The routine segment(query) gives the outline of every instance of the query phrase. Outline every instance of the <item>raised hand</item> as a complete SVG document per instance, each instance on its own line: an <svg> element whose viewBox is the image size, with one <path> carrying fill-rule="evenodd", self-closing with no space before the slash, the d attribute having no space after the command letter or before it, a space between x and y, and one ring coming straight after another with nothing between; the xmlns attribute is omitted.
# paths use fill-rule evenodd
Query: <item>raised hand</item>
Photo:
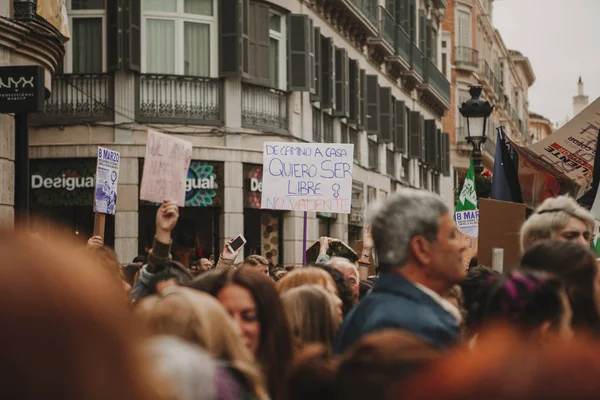
<svg viewBox="0 0 600 400"><path fill-rule="evenodd" d="M99 236L92 236L88 241L87 243L87 247L93 249L102 248L103 246L103 239Z"/></svg>
<svg viewBox="0 0 600 400"><path fill-rule="evenodd" d="M222 251L222 258L225 260L229 261L233 261L237 258L243 247L243 246L239 247L233 254L229 248L229 245L234 241L235 237L233 238L232 238L226 243L225 244Z"/></svg>
<svg viewBox="0 0 600 400"><path fill-rule="evenodd" d="M156 220L156 239L164 243L170 243L171 239L171 233L177 223L179 216L178 206L176 202L171 200L165 200L157 211Z"/></svg>

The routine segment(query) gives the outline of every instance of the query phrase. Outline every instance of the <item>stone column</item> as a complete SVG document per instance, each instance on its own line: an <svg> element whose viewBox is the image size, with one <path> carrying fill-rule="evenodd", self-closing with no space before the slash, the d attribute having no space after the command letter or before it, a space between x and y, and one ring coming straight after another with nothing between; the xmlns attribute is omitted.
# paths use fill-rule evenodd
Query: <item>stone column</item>
<svg viewBox="0 0 600 400"><path fill-rule="evenodd" d="M293 264L298 266L302 264L303 258L303 234L304 212L300 211L289 211L284 214L284 264ZM314 212L309 212L307 223L307 249L318 239L318 221Z"/></svg>
<svg viewBox="0 0 600 400"><path fill-rule="evenodd" d="M224 163L224 206L221 215L220 244L219 248L222 248L225 243L230 239L244 232L244 216L243 212L244 208L243 199L244 199L243 186L243 164L240 162L230 161ZM244 255L244 251L242 251L237 261L241 261Z"/></svg>
<svg viewBox="0 0 600 400"><path fill-rule="evenodd" d="M138 187L139 183L139 162L137 158L121 158L120 162L118 192L115 219L115 251L120 262L129 264L138 253L139 216L138 212L139 206L139 191Z"/></svg>
<svg viewBox="0 0 600 400"><path fill-rule="evenodd" d="M10 115L0 114L0 228L5 228L12 229L14 226L14 163L15 155L14 118Z"/></svg>

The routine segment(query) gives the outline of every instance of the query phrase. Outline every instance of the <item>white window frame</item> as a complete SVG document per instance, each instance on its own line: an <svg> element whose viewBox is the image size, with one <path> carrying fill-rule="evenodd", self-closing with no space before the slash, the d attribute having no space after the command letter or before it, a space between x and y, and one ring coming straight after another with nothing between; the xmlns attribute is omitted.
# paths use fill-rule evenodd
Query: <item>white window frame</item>
<svg viewBox="0 0 600 400"><path fill-rule="evenodd" d="M218 76L218 55L219 51L218 46L218 0L212 0L213 4L213 15L211 16L184 13L184 0L176 0L177 5L176 12L158 11L148 11L144 9L144 0L142 4L141 51L141 67L143 73L147 73L147 54L146 50L147 46L147 19L175 21L175 62L174 75L185 75L184 54L185 47L184 34L184 26L185 22L209 24L210 44L209 54L210 58L210 68L209 77L213 78Z"/></svg>
<svg viewBox="0 0 600 400"><path fill-rule="evenodd" d="M279 55L279 81L276 89L283 90L285 91L287 88L287 73L286 38L287 38L286 31L287 27L286 20L285 16L278 12L270 9L269 16L272 14L280 16L280 32L274 31L276 30L269 29L269 38L274 39L278 41Z"/></svg>
<svg viewBox="0 0 600 400"><path fill-rule="evenodd" d="M456 47L463 47L474 48L472 41L472 15L470 10L460 8L456 10ZM467 35L465 38L467 43L463 43L463 39L461 36L461 14L464 16L468 16L464 23L466 23L468 29L466 29Z"/></svg>
<svg viewBox="0 0 600 400"><path fill-rule="evenodd" d="M106 1L115 1L113 0L106 0L105 3L104 9L100 10L72 10L72 0L67 0L67 11L69 27L71 34L73 34L73 19L82 18L100 18L102 27L102 72L106 72L107 68L107 64L106 21ZM63 73L68 74L73 73L73 40L66 41L65 51L65 55L63 67Z"/></svg>

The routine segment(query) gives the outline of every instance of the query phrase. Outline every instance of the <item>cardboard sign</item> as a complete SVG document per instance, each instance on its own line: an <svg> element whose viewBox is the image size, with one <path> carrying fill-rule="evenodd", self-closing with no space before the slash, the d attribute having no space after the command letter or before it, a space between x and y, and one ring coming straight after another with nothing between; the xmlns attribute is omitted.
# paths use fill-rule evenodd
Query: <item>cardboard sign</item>
<svg viewBox="0 0 600 400"><path fill-rule="evenodd" d="M479 216L480 220L478 260L480 264L491 268L493 264L493 249L503 249L503 271L507 273L518 267L521 258L520 245L520 230L526 218L526 208L524 204L520 204L486 199L479 199Z"/></svg>
<svg viewBox="0 0 600 400"><path fill-rule="evenodd" d="M476 238L478 237L479 217L479 210L468 210L466 211L459 211L455 212L455 220L458 227L461 232L472 237Z"/></svg>
<svg viewBox="0 0 600 400"><path fill-rule="evenodd" d="M94 212L114 215L116 210L117 192L117 188L119 172L120 156L119 152L104 148L98 146L98 151L96 171L96 182L94 204Z"/></svg>
<svg viewBox="0 0 600 400"><path fill-rule="evenodd" d="M457 228L457 233L461 239L464 241L467 246L467 248L463 254L463 264L466 269L468 268L472 258L478 255L478 239L474 237L468 235L462 232Z"/></svg>
<svg viewBox="0 0 600 400"><path fill-rule="evenodd" d="M266 209L344 213L350 214L351 209L352 191L353 157L354 145L348 144L266 142L264 146L263 163L263 186L261 208Z"/></svg>
<svg viewBox="0 0 600 400"><path fill-rule="evenodd" d="M192 156L192 146L190 142L149 129L148 134L140 194L140 199L157 203L161 203L167 199L175 200L180 207L185 207L186 187L186 180Z"/></svg>

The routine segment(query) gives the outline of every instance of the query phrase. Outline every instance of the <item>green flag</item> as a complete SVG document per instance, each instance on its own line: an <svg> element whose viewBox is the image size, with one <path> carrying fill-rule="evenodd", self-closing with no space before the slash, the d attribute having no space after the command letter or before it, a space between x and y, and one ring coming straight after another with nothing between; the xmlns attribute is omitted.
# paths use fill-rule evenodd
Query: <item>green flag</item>
<svg viewBox="0 0 600 400"><path fill-rule="evenodd" d="M473 161L471 158L470 162L470 166L466 176L464 182L456 207L456 211L477 210L477 197L475 184L474 169Z"/></svg>

